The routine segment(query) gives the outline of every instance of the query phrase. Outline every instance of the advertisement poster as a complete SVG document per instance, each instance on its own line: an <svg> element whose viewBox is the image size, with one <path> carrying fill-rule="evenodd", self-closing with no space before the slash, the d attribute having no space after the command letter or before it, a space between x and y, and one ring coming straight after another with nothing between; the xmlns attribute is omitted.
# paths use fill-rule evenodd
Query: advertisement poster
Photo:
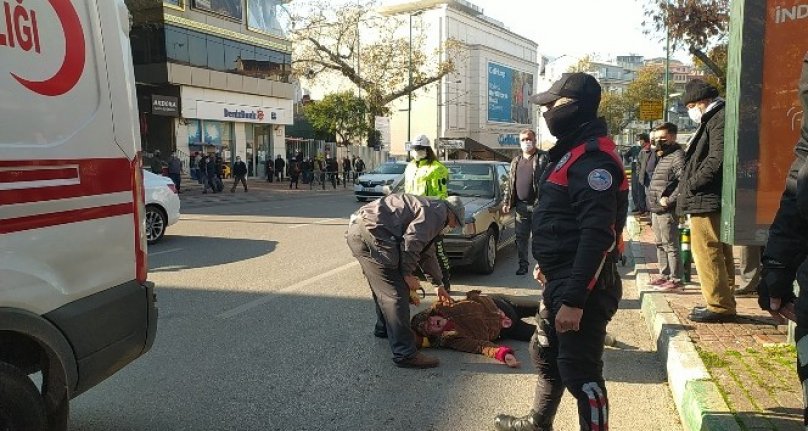
<svg viewBox="0 0 808 431"><path fill-rule="evenodd" d="M794 158L793 149L799 137L803 113L798 94L798 86L801 70L801 61L808 50L808 1L782 0L769 0L765 36L766 41L763 59L763 81L761 101L760 134L757 198L757 223L762 224L770 224L779 206L779 201L785 185L785 179L789 168Z"/></svg>
<svg viewBox="0 0 808 431"><path fill-rule="evenodd" d="M254 31L276 35L280 36L284 35L284 27L280 19L283 15L283 11L281 7L283 0L247 0L247 16L248 28Z"/></svg>
<svg viewBox="0 0 808 431"><path fill-rule="evenodd" d="M202 140L201 129L199 120L192 120L187 124L188 138L188 145L202 145Z"/></svg>
<svg viewBox="0 0 808 431"><path fill-rule="evenodd" d="M242 0L194 0L194 6L195 8L204 10L228 17L240 21L242 20Z"/></svg>
<svg viewBox="0 0 808 431"><path fill-rule="evenodd" d="M204 142L209 145L220 146L222 145L222 123L213 121L204 121Z"/></svg>
<svg viewBox="0 0 808 431"><path fill-rule="evenodd" d="M531 110L528 97L533 94L533 74L522 72L494 63L488 63L488 122L494 122L524 124L532 124Z"/></svg>

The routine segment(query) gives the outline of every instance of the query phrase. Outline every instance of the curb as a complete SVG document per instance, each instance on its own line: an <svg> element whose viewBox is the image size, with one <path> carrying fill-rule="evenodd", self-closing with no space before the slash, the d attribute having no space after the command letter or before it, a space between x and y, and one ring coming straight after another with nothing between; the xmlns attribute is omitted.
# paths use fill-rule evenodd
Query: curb
<svg viewBox="0 0 808 431"><path fill-rule="evenodd" d="M636 285L639 293L642 314L645 319L649 332L656 345L656 351L665 366L668 381L680 419L686 431L741 431L740 427L707 370L685 328L670 306L663 293L657 292L645 287L650 280L649 270L645 267L645 261L636 241L636 221L630 216L631 223L635 229L627 229L631 232L630 251L634 257Z"/></svg>

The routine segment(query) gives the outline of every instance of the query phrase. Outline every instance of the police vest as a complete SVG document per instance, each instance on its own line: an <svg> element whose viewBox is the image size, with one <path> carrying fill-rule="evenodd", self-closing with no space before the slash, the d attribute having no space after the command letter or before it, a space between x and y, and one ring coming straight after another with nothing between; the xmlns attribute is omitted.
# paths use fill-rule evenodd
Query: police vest
<svg viewBox="0 0 808 431"><path fill-rule="evenodd" d="M611 157L622 173L622 179L620 183L620 191L627 191L629 187L624 168L621 158L618 156L615 143L607 137L588 139L584 145L579 145L563 156L555 166L554 169L547 178L548 182L564 187L568 187L568 170L577 160L587 152L602 151ZM600 184L607 184L602 178L590 178L590 186L596 187ZM610 181L608 186L611 186Z"/></svg>
<svg viewBox="0 0 808 431"><path fill-rule="evenodd" d="M449 173L447 168L443 164L436 160L431 163L424 161L411 161L405 171L405 193L421 196L434 197L445 199L448 197L448 190L447 186Z"/></svg>

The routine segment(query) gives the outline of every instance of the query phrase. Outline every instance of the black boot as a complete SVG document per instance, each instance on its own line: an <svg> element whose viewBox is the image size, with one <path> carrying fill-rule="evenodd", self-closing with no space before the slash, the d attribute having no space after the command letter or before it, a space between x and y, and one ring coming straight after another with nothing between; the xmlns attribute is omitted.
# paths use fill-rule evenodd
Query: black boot
<svg viewBox="0 0 808 431"><path fill-rule="evenodd" d="M528 415L521 417L516 417L509 415L501 414L496 416L494 423L496 431L552 431L552 428L542 428L537 423L539 419L537 413L532 409Z"/></svg>

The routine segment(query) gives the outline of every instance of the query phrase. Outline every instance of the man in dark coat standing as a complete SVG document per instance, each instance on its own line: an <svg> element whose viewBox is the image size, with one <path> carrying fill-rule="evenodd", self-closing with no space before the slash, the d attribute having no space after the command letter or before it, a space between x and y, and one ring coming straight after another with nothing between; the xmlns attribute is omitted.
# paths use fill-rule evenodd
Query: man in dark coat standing
<svg viewBox="0 0 808 431"><path fill-rule="evenodd" d="M805 399L808 386L808 365L805 348L808 341L808 51L803 61L799 90L803 110L801 133L795 148L795 159L788 173L785 190L781 198L780 205L770 229L767 243L763 254L761 280L758 286L759 306L779 318L787 318L797 322L795 333L798 356L798 375L802 384ZM799 301L794 294L793 285L795 278L799 285ZM808 409L804 409L804 425L808 426Z"/></svg>
<svg viewBox="0 0 808 431"><path fill-rule="evenodd" d="M694 307L689 316L691 320L699 322L717 322L733 320L736 315L736 302L733 294L734 282L734 263L731 245L720 242L720 227L724 148L725 104L716 87L700 79L694 79L687 83L683 99L691 119L699 125L685 152L686 165L682 175L677 206L679 213L690 215L691 243L695 262L706 307Z"/></svg>
<svg viewBox="0 0 808 431"><path fill-rule="evenodd" d="M280 154L278 154L275 160L275 164L274 166L276 175L279 182L284 181L284 171L286 164Z"/></svg>
<svg viewBox="0 0 808 431"><path fill-rule="evenodd" d="M233 173L234 181L233 185L231 189L231 193L235 192L235 190L239 183L242 183L245 194L248 190L246 180L246 176L248 172L247 165L242 161L240 156L237 156L235 162L233 166Z"/></svg>

